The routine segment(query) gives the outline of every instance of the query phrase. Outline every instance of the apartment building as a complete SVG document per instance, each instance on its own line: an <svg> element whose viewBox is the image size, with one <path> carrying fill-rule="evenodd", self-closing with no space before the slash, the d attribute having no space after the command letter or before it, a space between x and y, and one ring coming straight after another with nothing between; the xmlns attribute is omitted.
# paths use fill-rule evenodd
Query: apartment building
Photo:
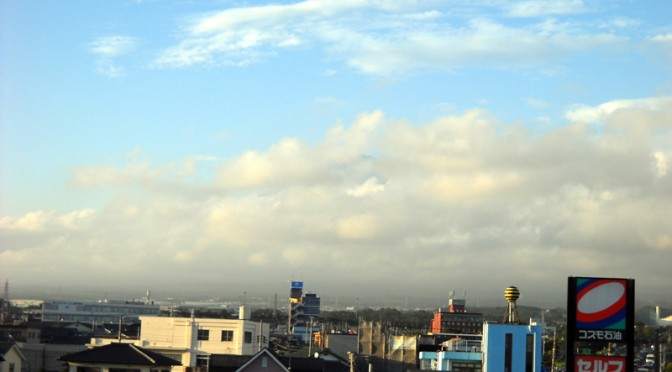
<svg viewBox="0 0 672 372"><path fill-rule="evenodd" d="M200 367L207 370L212 355L253 355L268 345L270 330L269 325L245 319L184 318L149 316L140 316L141 328L139 339L127 341L134 344L161 354L181 362L183 367L176 367L172 368ZM97 338L91 341L92 346L99 346L118 341L113 339ZM246 313L241 310L241 315Z"/></svg>

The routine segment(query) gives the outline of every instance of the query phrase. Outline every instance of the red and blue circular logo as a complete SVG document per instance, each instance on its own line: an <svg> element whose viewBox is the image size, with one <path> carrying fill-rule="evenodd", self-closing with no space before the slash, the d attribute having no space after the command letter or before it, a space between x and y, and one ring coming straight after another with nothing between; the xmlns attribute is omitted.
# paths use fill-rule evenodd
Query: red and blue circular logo
<svg viewBox="0 0 672 372"><path fill-rule="evenodd" d="M612 279L597 279L585 278L577 281L577 310L576 317L578 329L625 329L626 317L626 284L625 280Z"/></svg>

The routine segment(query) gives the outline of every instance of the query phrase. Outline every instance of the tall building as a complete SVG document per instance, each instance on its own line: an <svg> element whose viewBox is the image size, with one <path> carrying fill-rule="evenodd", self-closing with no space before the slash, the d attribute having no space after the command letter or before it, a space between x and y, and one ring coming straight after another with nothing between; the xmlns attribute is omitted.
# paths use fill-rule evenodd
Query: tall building
<svg viewBox="0 0 672 372"><path fill-rule="evenodd" d="M290 292L288 318L288 329L291 334L298 335L305 343L307 340L306 334L313 325L319 320L320 314L320 297L313 293L303 293L303 282L299 281L292 281L290 287Z"/></svg>
<svg viewBox="0 0 672 372"><path fill-rule="evenodd" d="M451 296L447 308L440 308L434 312L434 317L431 323L431 334L481 334L484 320L484 316L479 313L466 312L466 299L457 299Z"/></svg>
<svg viewBox="0 0 672 372"><path fill-rule="evenodd" d="M520 295L519 291L514 285L505 289L505 297L507 301L507 309L503 324L489 323L484 324L482 348L483 356L483 372L497 371L510 372L542 372L542 326L535 323L527 325L521 323L517 312L516 301Z"/></svg>

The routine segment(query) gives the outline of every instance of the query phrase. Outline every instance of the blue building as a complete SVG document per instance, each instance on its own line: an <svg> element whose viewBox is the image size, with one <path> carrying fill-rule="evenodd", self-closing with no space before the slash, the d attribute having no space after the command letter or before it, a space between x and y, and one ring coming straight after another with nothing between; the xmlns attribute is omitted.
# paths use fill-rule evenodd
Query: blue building
<svg viewBox="0 0 672 372"><path fill-rule="evenodd" d="M303 293L303 282L299 281L292 281L290 289L289 316L288 330L290 334L297 336L304 343L309 343L312 331L317 330L320 316L320 297L313 293Z"/></svg>
<svg viewBox="0 0 672 372"><path fill-rule="evenodd" d="M542 327L538 325L504 324L490 323L485 323L483 327L483 341L482 345L483 359L483 372L542 372Z"/></svg>

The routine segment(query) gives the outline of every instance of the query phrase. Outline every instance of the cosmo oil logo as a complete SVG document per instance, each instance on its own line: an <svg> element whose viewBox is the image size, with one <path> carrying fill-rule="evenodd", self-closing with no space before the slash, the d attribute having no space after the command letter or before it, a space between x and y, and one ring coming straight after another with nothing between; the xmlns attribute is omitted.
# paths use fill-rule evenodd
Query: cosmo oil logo
<svg viewBox="0 0 672 372"><path fill-rule="evenodd" d="M626 281L617 279L582 278L577 280L577 295L576 326L580 334L580 339L589 340L619 340L622 336L622 332L626 327ZM594 330L603 330L600 333ZM592 332L586 330L593 330Z"/></svg>

